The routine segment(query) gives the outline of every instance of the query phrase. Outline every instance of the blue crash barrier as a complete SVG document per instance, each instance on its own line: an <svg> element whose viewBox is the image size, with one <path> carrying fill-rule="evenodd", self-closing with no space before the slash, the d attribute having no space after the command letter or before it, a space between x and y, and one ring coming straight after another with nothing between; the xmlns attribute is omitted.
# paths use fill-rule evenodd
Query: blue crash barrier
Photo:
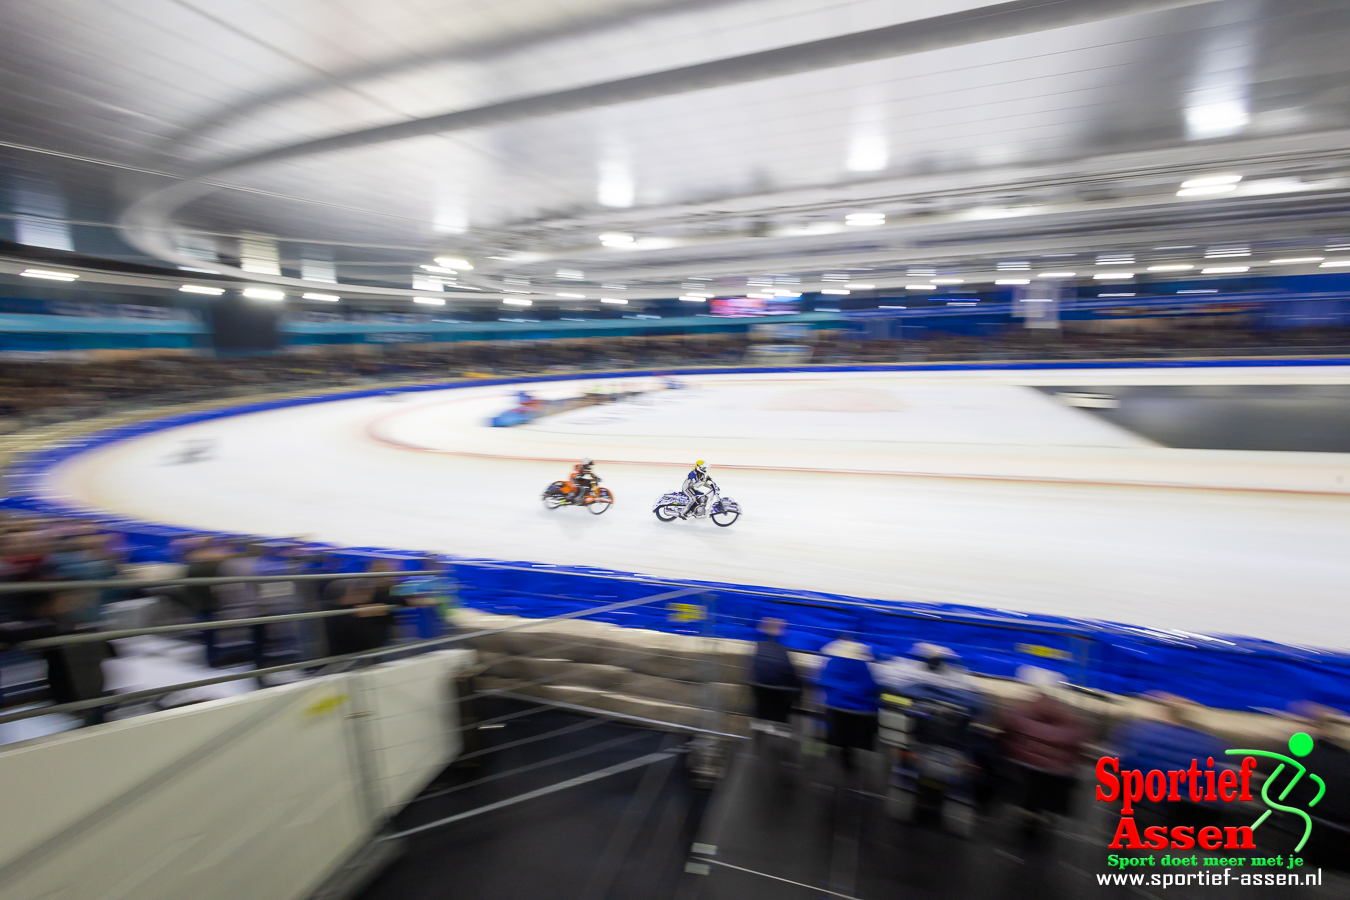
<svg viewBox="0 0 1350 900"><path fill-rule="evenodd" d="M1158 689L1210 706L1229 709L1284 708L1294 701L1311 701L1350 711L1350 655L1244 638L1173 633L1108 622L1029 615L1014 617L992 610L948 604L901 603L829 594L799 594L752 586L682 581L655 581L644 576L587 568L457 558L455 565L462 604L488 612L541 618L651 595L664 587L702 587L706 592L673 602L597 614L591 618L621 626L753 641L756 621L769 615L787 621L786 644L812 652L841 633L855 634L873 646L879 657L906 655L918 641L942 644L957 652L972 672L1009 678L1023 664L1056 670L1073 683L1115 694L1135 694ZM579 376L565 375L384 388L269 401L181 414L105 430L30 452L6 470L12 492L2 506L36 513L84 518L123 535L133 562L171 559L175 540L207 533L234 538L248 537L152 524L71 505L48 485L50 472L63 461L100 447L154 432L207 420L286 407L394 393L571 379ZM388 558L406 569L420 566L421 555L390 548L330 548L312 545L328 551L331 571L359 571L373 558ZM940 364L928 366L862 366L723 369L718 372L811 372L989 368L978 364ZM1177 367L1186 363L1170 360L1153 363L1027 363L1004 368L1090 368ZM1195 366L1345 364L1343 360L1192 361ZM696 374L711 370L665 370L581 376L585 378Z"/></svg>

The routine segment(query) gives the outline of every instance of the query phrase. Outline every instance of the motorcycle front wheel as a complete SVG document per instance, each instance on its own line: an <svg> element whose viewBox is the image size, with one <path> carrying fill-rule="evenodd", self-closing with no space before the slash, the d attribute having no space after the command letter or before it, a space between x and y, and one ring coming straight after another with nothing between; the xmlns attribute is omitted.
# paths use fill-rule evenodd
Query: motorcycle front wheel
<svg viewBox="0 0 1350 900"><path fill-rule="evenodd" d="M591 501L589 505L589 509L592 514L599 515L604 513L613 502L613 496L610 490L602 487L597 489L596 495Z"/></svg>
<svg viewBox="0 0 1350 900"><path fill-rule="evenodd" d="M720 509L716 511L712 512L710 516L714 523L721 527L727 527L734 523L739 517L739 511L731 511Z"/></svg>

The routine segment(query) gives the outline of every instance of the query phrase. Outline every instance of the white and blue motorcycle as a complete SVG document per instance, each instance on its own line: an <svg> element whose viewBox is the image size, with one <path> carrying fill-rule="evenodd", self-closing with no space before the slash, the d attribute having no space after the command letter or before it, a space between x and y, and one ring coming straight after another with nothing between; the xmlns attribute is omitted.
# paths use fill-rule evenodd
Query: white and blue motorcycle
<svg viewBox="0 0 1350 900"><path fill-rule="evenodd" d="M669 522L677 519L700 518L709 518L719 527L726 527L738 520L741 511L738 503L732 498L722 496L716 483L710 483L708 492L700 494L694 501L682 491L667 493L658 500L653 509L654 513L660 521Z"/></svg>

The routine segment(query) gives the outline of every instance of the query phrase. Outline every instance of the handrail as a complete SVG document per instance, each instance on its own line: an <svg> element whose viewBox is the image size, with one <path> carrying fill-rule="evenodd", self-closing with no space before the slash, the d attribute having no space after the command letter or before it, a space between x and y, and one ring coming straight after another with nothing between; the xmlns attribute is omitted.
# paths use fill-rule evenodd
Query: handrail
<svg viewBox="0 0 1350 900"><path fill-rule="evenodd" d="M187 577L152 579L115 579L72 581L33 581L0 583L0 594L71 590L132 588L158 586L209 586L238 583L302 582L353 579L392 579L423 575L443 575L448 573L435 570L412 570L408 571L378 572L285 574L252 576L233 576Z"/></svg>
<svg viewBox="0 0 1350 900"><path fill-rule="evenodd" d="M290 614L207 621L141 628L76 633L32 640L13 645L12 649L31 651L65 645L100 642L133 637L234 628L324 618L368 612L375 606L385 613L397 607L386 604L368 604L364 606Z"/></svg>
<svg viewBox="0 0 1350 900"><path fill-rule="evenodd" d="M1075 628L1011 619L942 611L925 611L897 608L882 601L849 600L840 598L825 599L797 592L702 584L690 591L743 595L791 605L825 609L854 608L894 618L953 623L993 629L1097 641L1102 639L1090 626ZM219 577L50 582L41 581L0 583L0 595L46 591L163 586L205 586L234 583L303 582L349 579L391 579L427 575L447 575L452 573L433 570ZM447 561L450 567L467 566L484 569L564 575L574 577L602 577L611 581L689 589L689 582L600 571L588 572L561 568L460 559ZM1213 636L1203 636L1208 650L1254 658L1283 658L1280 654L1249 647L1239 647ZM187 631L287 621L287 614L232 622L159 627ZM1150 632L1139 626L1120 626L1131 631L1130 639L1161 646L1172 646L1183 638ZM97 632L76 636L80 641L106 639L111 632ZM289 615L301 617L320 617L311 613ZM152 629L141 629L137 633L159 633ZM137 636L130 632L117 637Z"/></svg>

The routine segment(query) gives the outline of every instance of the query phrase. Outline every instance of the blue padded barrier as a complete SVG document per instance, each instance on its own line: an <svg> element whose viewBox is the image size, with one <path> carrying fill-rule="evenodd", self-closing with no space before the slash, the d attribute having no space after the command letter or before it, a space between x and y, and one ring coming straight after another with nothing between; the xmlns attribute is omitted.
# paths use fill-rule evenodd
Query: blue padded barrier
<svg viewBox="0 0 1350 900"><path fill-rule="evenodd" d="M1170 633L1109 622L1036 615L1015 616L977 607L880 601L824 593L804 594L744 585L660 580L591 568L465 559L455 561L464 604L486 612L533 617L552 616L683 587L703 587L711 613L711 625L662 606L636 607L591 617L620 626L753 640L757 620L770 615L788 622L787 643L797 649L814 651L842 632L859 635L881 656L905 655L918 640L955 649L973 672L1010 678L1022 664L1054 669L1074 683L1120 695L1161 689L1219 709L1282 708L1303 699L1350 711L1350 655L1244 638ZM124 535L133 562L169 559L173 541L205 531L154 524L75 506L49 489L47 478L59 463L94 449L154 432L208 420L301 405L398 393L547 381L727 373L1005 369L1099 369L1350 364L1344 359L1289 359L1281 360L1129 361L1082 363L959 364L697 369L512 378L362 390L261 402L174 415L97 432L28 453L7 469L12 490L3 507L46 514L81 517ZM388 547L332 548L338 571L359 571L372 557L397 561L400 569L415 568L421 555ZM696 605L704 602L696 595L678 602Z"/></svg>

